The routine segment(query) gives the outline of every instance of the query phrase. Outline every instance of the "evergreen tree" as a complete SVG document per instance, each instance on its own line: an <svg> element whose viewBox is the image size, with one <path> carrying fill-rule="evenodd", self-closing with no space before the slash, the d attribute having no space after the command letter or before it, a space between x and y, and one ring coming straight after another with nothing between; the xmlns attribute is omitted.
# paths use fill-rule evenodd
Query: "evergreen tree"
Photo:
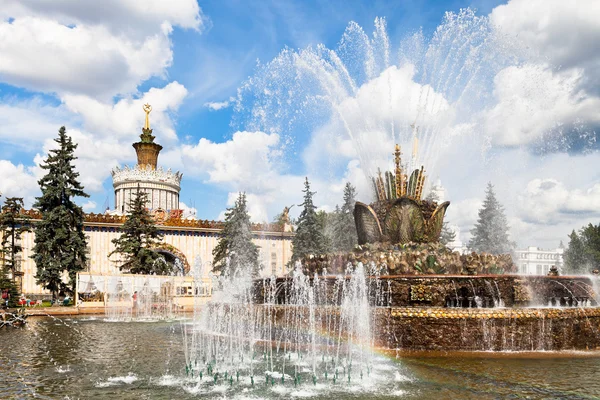
<svg viewBox="0 0 600 400"><path fill-rule="evenodd" d="M22 198L7 198L3 207L0 213L0 237L2 240L0 244L0 292L4 294L6 291L10 296L8 307L15 307L19 296L20 288L17 286L15 277L19 270L19 261L18 254L22 251L22 247L19 243L20 235L29 229L29 220L21 214L23 203ZM1 306L5 306L5 301L2 300Z"/></svg>
<svg viewBox="0 0 600 400"><path fill-rule="evenodd" d="M38 209L42 216L41 220L35 224L35 244L33 248L33 258L37 267L36 282L52 292L55 299L61 290L74 290L77 272L82 271L86 266L87 261L86 248L86 238L83 231L84 214L82 208L73 202L73 197L88 197L78 179L79 175L75 170L73 162L76 158L73 151L78 147L67 134L64 126L59 129L59 135L55 142L59 145L57 149L50 150L47 160L40 167L48 172L38 181L42 194L33 205ZM62 280L62 275L65 271L69 277L69 283L65 284Z"/></svg>
<svg viewBox="0 0 600 400"><path fill-rule="evenodd" d="M447 221L444 221L442 227L439 238L439 242L445 246L452 242L456 239L456 235L455 231L450 228ZM440 189L439 185L434 185L424 200L431 202L440 203L440 198L438 192Z"/></svg>
<svg viewBox="0 0 600 400"><path fill-rule="evenodd" d="M583 274L589 271L589 260L586 251L586 247L583 241L574 229L569 236L569 241L567 249L565 249L563 257L564 259L564 272L567 274Z"/></svg>
<svg viewBox="0 0 600 400"><path fill-rule="evenodd" d="M492 184L489 182L486 191L486 197L484 201L483 207L479 210L477 223L471 231L472 237L468 244L468 248L474 251L495 254L504 254L511 253L515 247L515 243L510 241L508 233L509 229L508 223L503 208L496 198Z"/></svg>
<svg viewBox="0 0 600 400"><path fill-rule="evenodd" d="M236 201L233 207L227 209L225 216L224 227L217 245L213 250L213 271L222 273L221 275L227 274L232 277L241 275L245 272L249 272L252 277L257 276L259 272L259 264L258 260L259 252L258 247L252 240L252 235L250 218L247 209L246 193L240 192Z"/></svg>
<svg viewBox="0 0 600 400"><path fill-rule="evenodd" d="M439 240L442 245L446 246L452 242L456 239L456 235L455 231L450 228L447 222L444 221L442 227Z"/></svg>
<svg viewBox="0 0 600 400"><path fill-rule="evenodd" d="M334 245L334 250L345 252L351 251L358 242L355 222L354 219L354 208L356 201L356 188L349 182L347 182L344 188L344 194L343 198L344 202L341 208L336 208L333 237Z"/></svg>
<svg viewBox="0 0 600 400"><path fill-rule="evenodd" d="M14 284L16 274L20 273L20 259L19 255L23 249L20 243L21 235L25 232L30 231L29 218L22 214L23 202L22 198L11 197L6 199L0 213L0 236L2 240L0 243L0 254L4 277L11 276Z"/></svg>
<svg viewBox="0 0 600 400"><path fill-rule="evenodd" d="M163 236L156 227L153 219L146 207L147 201L147 193L142 191L138 188L134 198L130 200L129 207L129 213L123 226L121 229L122 233L119 237L112 240L115 248L109 255L117 254L121 255L121 265L119 265L119 270L134 274L147 274L164 275L172 272L172 266L164 262L159 262L161 256L152 249L162 241Z"/></svg>
<svg viewBox="0 0 600 400"><path fill-rule="evenodd" d="M336 206L336 211L329 213L323 210L316 211L318 225L324 240L323 245L323 252L326 253L330 252L333 249L334 237L333 231L336 219L339 212L339 207Z"/></svg>
<svg viewBox="0 0 600 400"><path fill-rule="evenodd" d="M305 181L304 197L304 201L301 205L303 208L299 216L296 230L296 234L292 240L293 252L291 261L294 262L308 255L312 254L317 255L325 253L326 249L326 240L322 232L317 215L316 208L313 203L313 195L316 193L310 191L310 185L307 177Z"/></svg>

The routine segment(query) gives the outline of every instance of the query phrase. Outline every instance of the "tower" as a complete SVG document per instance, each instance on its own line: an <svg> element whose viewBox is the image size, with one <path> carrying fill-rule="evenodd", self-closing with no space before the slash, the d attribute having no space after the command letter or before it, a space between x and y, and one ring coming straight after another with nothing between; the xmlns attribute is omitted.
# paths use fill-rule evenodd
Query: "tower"
<svg viewBox="0 0 600 400"><path fill-rule="evenodd" d="M181 172L173 172L169 169L165 170L158 166L158 156L163 147L154 141L153 131L150 127L149 115L152 109L148 103L142 107L146 114L145 122L139 142L132 143L137 155L137 164L133 167L126 166L122 168L117 167L112 170L113 184L115 195L115 214L126 214L129 210L129 204L137 190L146 192L148 196L147 208L154 210L160 209L166 211L179 210L179 202L180 184L182 176Z"/></svg>

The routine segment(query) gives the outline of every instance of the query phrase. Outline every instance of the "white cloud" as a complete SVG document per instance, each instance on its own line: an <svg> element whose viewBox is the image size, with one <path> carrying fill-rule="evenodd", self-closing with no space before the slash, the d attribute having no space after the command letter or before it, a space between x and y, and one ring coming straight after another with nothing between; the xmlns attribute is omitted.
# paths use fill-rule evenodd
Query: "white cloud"
<svg viewBox="0 0 600 400"><path fill-rule="evenodd" d="M495 8L490 15L491 21L501 32L510 36L516 37L531 49L542 57L550 60L555 66L565 68L597 68L600 61L600 43L597 39L600 35L600 3L595 0L579 0L575 3L561 0L511 0L505 5L501 5Z"/></svg>
<svg viewBox="0 0 600 400"><path fill-rule="evenodd" d="M58 128L62 125L72 125L77 123L77 118L63 106L56 106L50 105L38 97L34 97L27 100L17 100L6 97L0 99L0 120L3 122L0 125L0 141L6 143L31 151L36 151L45 140L56 135Z"/></svg>
<svg viewBox="0 0 600 400"><path fill-rule="evenodd" d="M94 210L96 207L96 203L93 201L89 200L83 204L82 207L85 212L88 212Z"/></svg>
<svg viewBox="0 0 600 400"><path fill-rule="evenodd" d="M216 111L227 108L230 106L230 102L228 101L223 101L221 102L209 102L205 103L205 107L209 108L212 111Z"/></svg>
<svg viewBox="0 0 600 400"><path fill-rule="evenodd" d="M144 124L145 114L142 110L143 104L149 103L153 107L150 116L150 121L153 133L159 139L173 141L177 138L173 125L171 113L177 110L187 95L187 91L184 86L175 81L162 88L153 87L141 96L136 98L129 97L119 100L114 104L100 101L91 97L83 95L65 95L63 98L66 108L82 117L84 128L94 133L98 136L112 136L132 138L141 133L141 128Z"/></svg>
<svg viewBox="0 0 600 400"><path fill-rule="evenodd" d="M202 26L202 14L195 0L155 1L113 0L83 3L61 0L51 2L0 0L0 80L12 85L38 91L62 94L84 94L109 99L115 95L132 93L142 81L154 76L166 77L166 69L172 64L173 56L170 37L174 26L199 30Z"/></svg>
<svg viewBox="0 0 600 400"><path fill-rule="evenodd" d="M3 179L0 179L0 192L4 199L8 197L23 197L25 201L25 206L30 207L34 200L34 198L38 193L37 179L32 170L26 167L21 164L15 165L9 161L5 160L0 160L0 175Z"/></svg>
<svg viewBox="0 0 600 400"><path fill-rule="evenodd" d="M524 193L519 196L520 209L523 219L540 223L556 224L566 219L570 219L579 214L587 217L600 216L600 184L597 183L584 190L578 189L568 189L565 184L555 179L538 179L530 180Z"/></svg>
<svg viewBox="0 0 600 400"><path fill-rule="evenodd" d="M0 18L17 18L32 15L56 20L65 25L77 24L104 25L114 32L119 33L133 34L138 33L146 35L153 31L165 21L173 25L196 30L202 29L206 20L201 11L196 0L173 0L166 2L159 0L147 0L142 2L137 0L105 0L101 2L82 2L67 0L58 0L46 2L42 2L35 0L0 0Z"/></svg>
<svg viewBox="0 0 600 400"><path fill-rule="evenodd" d="M577 121L598 122L600 119L597 111L600 107L600 99L588 95L578 88L582 77L582 71L573 69L562 73L556 73L544 65L527 64L519 67L509 67L499 72L494 79L494 93L497 103L490 109L483 112L483 131L492 138L492 144L503 146L516 146L529 144L561 125L569 125Z"/></svg>
<svg viewBox="0 0 600 400"><path fill-rule="evenodd" d="M171 30L168 26L141 41L134 41L128 38L114 36L103 26L81 26L68 27L51 20L34 17L24 17L16 19L10 23L6 21L0 23L0 79L9 84L37 91L65 93L81 93L109 98L117 94L129 93L135 90L139 82L156 75L164 76L166 68L172 64L172 54L169 36Z"/></svg>

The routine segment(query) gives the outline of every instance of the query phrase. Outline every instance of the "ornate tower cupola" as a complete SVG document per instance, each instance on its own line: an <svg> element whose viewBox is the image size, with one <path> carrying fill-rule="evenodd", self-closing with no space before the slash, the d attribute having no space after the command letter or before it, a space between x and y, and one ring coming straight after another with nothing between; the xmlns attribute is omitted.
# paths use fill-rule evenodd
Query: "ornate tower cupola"
<svg viewBox="0 0 600 400"><path fill-rule="evenodd" d="M149 117L152 108L148 103L142 107L146 114L144 127L140 136L140 141L133 144L137 154L137 164L132 168L127 166L123 168L115 167L112 172L115 195L115 209L113 213L122 214L129 212L129 203L139 189L148 195L148 202L147 207L152 210L159 210L168 211L179 210L179 202L180 184L182 177L181 172L173 172L169 169L165 170L157 165L158 156L163 147L155 142L150 126Z"/></svg>
<svg viewBox="0 0 600 400"><path fill-rule="evenodd" d="M142 129L142 134L140 135L141 141L133 144L137 154L138 165L141 167L150 168L154 170L157 168L157 161L159 152L162 150L162 146L154 142L155 137L152 134L152 129L150 128L149 115L152 109L151 105L145 104L143 108L146 114L144 127Z"/></svg>

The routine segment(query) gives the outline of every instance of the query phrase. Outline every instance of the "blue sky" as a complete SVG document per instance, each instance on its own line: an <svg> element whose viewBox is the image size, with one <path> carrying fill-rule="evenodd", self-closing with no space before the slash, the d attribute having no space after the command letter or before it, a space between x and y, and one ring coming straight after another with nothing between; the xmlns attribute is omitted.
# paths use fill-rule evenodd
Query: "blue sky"
<svg viewBox="0 0 600 400"><path fill-rule="evenodd" d="M0 0L0 103L0 192L8 196L23 196L29 205L38 193L35 182L41 172L36 166L45 156L60 125L65 125L79 145L79 169L91 199L81 201L87 211L102 212L106 201L113 207L111 167L135 162L135 153L130 144L137 140L143 121L142 102L153 103L151 118L157 140L165 147L158 163L184 173L180 200L202 219L218 219L239 190L247 190L254 219L269 220L286 205L301 202L301 182L307 174L318 192L316 202L325 209L332 209L341 199L342 184L348 180L359 188L359 196L368 197L363 170L366 162L353 141L326 132L337 132L340 121L317 109L287 133L252 118L234 118L236 97L245 112L262 110L271 122L278 110L254 106L273 97L262 96L265 88L256 83L261 76L286 72L266 66L287 47L303 61L302 50L320 45L336 50L351 20L359 24L373 42L374 19L384 17L393 60L365 79L336 103L336 110L355 102L364 120L351 120L353 132L379 116L377 81L386 78L390 89L402 96L413 83L420 92L429 84L453 116L442 128L431 128L437 145L431 145L432 179L443 186L445 196L454 203L447 216L466 242L488 180L495 184L511 221L512 235L520 245L556 246L572 229L599 218L600 178L588 165L599 162L596 139L600 61L594 49L600 41L599 10L594 1L582 1L577 13L558 1L457 1L214 1L174 0L168 4L110 0L102 5L66 0L42 3L31 0ZM480 106L453 101L432 78L425 78L416 63L396 61L402 42L420 30L427 46L447 12L457 13L468 6L475 11L475 18L486 18L484 26L501 32L506 48L518 55L513 62L497 51L490 53L500 66L491 66L479 89L484 95ZM321 88L307 88L312 80L301 81L311 99L322 98ZM283 107L291 116L303 112L302 107L295 103ZM260 99L255 104L244 90L238 99L238 89L244 85ZM274 82L277 89L289 90L290 82ZM392 114L391 120L405 127L410 123ZM284 68L301 71L297 62ZM391 113L402 114L402 105ZM423 138L423 153L429 148ZM576 140L584 145L566 145ZM370 131L369 141L378 136ZM350 64L337 49L349 69Z"/></svg>

